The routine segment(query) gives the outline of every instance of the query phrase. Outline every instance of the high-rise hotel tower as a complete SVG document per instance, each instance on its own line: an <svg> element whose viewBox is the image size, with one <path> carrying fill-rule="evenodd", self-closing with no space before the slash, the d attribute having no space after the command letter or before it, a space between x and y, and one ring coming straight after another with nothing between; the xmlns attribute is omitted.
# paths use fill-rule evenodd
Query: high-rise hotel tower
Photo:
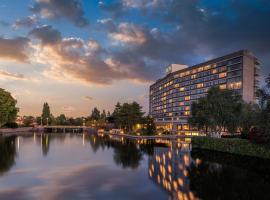
<svg viewBox="0 0 270 200"><path fill-rule="evenodd" d="M178 132L185 132L190 130L187 120L191 113L191 103L196 100L206 95L210 87L217 86L221 89L225 89L234 90L238 92L246 102L254 102L256 98L255 92L258 85L258 80L260 64L257 58L248 50L242 50L217 58L189 67L185 65L173 64L167 67L165 77L158 80L152 85L150 87L149 109L150 115L154 118L157 128L162 128L166 130Z"/></svg>

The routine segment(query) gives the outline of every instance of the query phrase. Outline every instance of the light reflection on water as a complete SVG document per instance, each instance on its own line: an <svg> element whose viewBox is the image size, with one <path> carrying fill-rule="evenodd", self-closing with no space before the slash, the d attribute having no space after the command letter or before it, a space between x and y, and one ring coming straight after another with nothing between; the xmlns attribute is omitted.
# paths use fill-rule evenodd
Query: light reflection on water
<svg viewBox="0 0 270 200"><path fill-rule="evenodd" d="M21 199L25 200L38 199L118 199L165 199L178 200L185 199L189 200L196 199L269 199L269 162L210 153L196 152L191 152L190 139L183 139L175 141L163 140L128 140L122 137L110 137L102 135L86 134L61 134L34 134L30 137L13 137L0 140L0 199ZM243 181L252 183L243 185Z"/></svg>

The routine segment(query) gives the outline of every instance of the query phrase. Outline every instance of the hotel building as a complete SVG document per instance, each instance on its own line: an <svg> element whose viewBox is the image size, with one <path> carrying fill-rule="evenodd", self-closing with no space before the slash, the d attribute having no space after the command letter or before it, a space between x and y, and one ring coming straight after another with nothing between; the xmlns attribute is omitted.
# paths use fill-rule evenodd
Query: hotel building
<svg viewBox="0 0 270 200"><path fill-rule="evenodd" d="M154 118L157 128L163 128L163 129L180 133L190 131L191 129L187 123L191 113L191 103L206 95L208 90L213 86L217 86L221 89L227 89L237 91L242 97L245 102L252 102L256 101L256 97L255 93L258 85L258 80L260 64L257 58L248 50L242 50L189 67L187 65L173 64L167 67L165 77L158 80L152 85L150 87L149 110L150 115Z"/></svg>

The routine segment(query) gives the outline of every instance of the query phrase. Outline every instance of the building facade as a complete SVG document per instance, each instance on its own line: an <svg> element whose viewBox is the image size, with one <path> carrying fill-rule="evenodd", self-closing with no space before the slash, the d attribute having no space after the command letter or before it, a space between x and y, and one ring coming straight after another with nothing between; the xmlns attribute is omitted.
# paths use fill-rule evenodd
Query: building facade
<svg viewBox="0 0 270 200"><path fill-rule="evenodd" d="M189 67L185 65L173 64L167 67L165 77L158 80L152 85L150 87L149 110L150 115L154 118L157 128L162 128L166 130L178 132L189 132L191 129L187 123L191 113L191 103L206 95L208 90L213 86L217 86L221 89L226 89L233 90L239 93L246 102L256 102L256 88L258 87L259 79L258 81L260 64L257 58L248 50L242 50Z"/></svg>

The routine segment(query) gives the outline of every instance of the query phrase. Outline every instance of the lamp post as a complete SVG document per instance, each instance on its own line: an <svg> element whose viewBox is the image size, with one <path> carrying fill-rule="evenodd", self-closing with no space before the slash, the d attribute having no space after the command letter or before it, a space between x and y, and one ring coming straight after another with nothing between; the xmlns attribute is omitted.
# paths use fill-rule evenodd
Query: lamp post
<svg viewBox="0 0 270 200"><path fill-rule="evenodd" d="M47 127L49 124L49 118L47 116Z"/></svg>
<svg viewBox="0 0 270 200"><path fill-rule="evenodd" d="M85 128L85 118L83 118L83 125Z"/></svg>

